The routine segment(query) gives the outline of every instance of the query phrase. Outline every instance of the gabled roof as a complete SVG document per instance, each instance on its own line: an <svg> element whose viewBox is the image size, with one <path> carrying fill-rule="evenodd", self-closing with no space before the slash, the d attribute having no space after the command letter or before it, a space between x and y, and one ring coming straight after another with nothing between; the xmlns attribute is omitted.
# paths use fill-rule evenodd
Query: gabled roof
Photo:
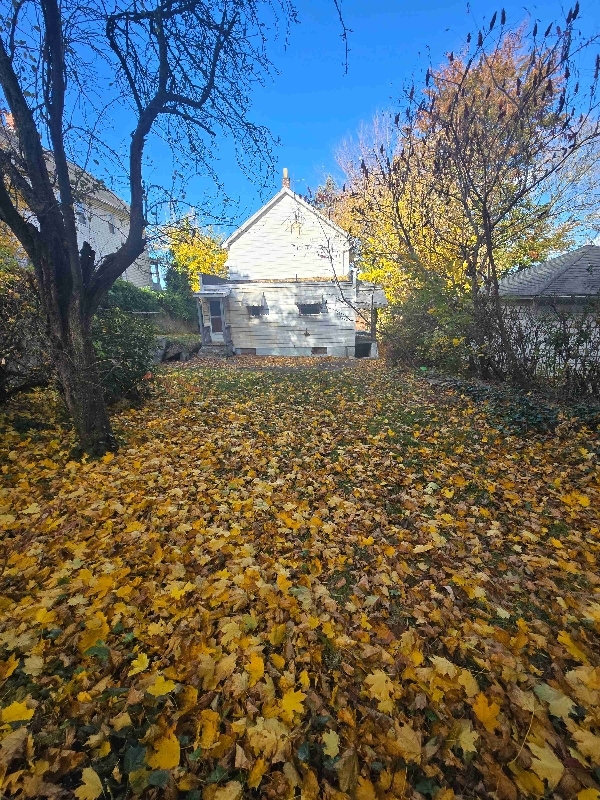
<svg viewBox="0 0 600 800"><path fill-rule="evenodd" d="M586 245L546 262L505 277L499 283L500 296L529 298L545 296L590 296L600 293L600 246Z"/></svg>
<svg viewBox="0 0 600 800"><path fill-rule="evenodd" d="M231 244L259 220L285 196L289 196L304 209L316 216L324 223L347 239L348 233L300 197L287 187L284 187L276 194L262 207L254 214L250 217L221 244L223 248L228 249Z"/></svg>

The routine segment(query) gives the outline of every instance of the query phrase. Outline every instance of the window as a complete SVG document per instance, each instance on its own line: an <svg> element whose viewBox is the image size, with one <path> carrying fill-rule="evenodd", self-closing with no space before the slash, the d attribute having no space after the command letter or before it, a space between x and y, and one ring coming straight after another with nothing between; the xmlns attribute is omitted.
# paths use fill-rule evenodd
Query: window
<svg viewBox="0 0 600 800"><path fill-rule="evenodd" d="M266 311L265 307L261 305L251 305L247 307L248 309L248 313L250 317L261 317Z"/></svg>
<svg viewBox="0 0 600 800"><path fill-rule="evenodd" d="M256 355L256 348L240 348L239 352L241 356L242 355Z"/></svg>
<svg viewBox="0 0 600 800"><path fill-rule="evenodd" d="M299 314L303 316L306 315L318 315L322 312L323 308L323 303L298 303Z"/></svg>
<svg viewBox="0 0 600 800"><path fill-rule="evenodd" d="M75 208L76 210L76 214L77 222L83 224L87 223L84 206L80 204L76 204Z"/></svg>
<svg viewBox="0 0 600 800"><path fill-rule="evenodd" d="M311 348L311 354L314 355L326 355L327 353L327 347L321 347L317 346Z"/></svg>
<svg viewBox="0 0 600 800"><path fill-rule="evenodd" d="M114 216L113 218L112 214L108 221L108 226L110 235L115 233Z"/></svg>

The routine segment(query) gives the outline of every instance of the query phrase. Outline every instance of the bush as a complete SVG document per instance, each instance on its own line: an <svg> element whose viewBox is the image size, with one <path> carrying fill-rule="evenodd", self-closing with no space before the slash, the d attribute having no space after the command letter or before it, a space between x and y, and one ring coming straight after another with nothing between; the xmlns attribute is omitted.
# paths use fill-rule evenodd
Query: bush
<svg viewBox="0 0 600 800"><path fill-rule="evenodd" d="M4 400L18 391L47 383L51 373L51 366L47 346L44 321L40 311L39 302L34 286L32 273L20 267L14 256L8 251L0 250L0 400Z"/></svg>
<svg viewBox="0 0 600 800"><path fill-rule="evenodd" d="M453 295L441 285L433 283L428 286L414 290L402 304L392 307L384 320L382 328L384 353L393 363L413 367L427 367L453 374L460 374L468 369L469 363L472 316L470 302L457 295Z"/></svg>
<svg viewBox="0 0 600 800"><path fill-rule="evenodd" d="M164 312L183 320L190 321L197 319L197 308L196 301L188 287L187 291L168 287L166 291L157 291L147 288L140 288L123 280L117 280L108 293L104 305L107 309L118 309L131 312Z"/></svg>
<svg viewBox="0 0 600 800"><path fill-rule="evenodd" d="M110 404L124 398L135 400L141 400L145 393L143 379L152 365L155 336L153 327L143 320L117 309L104 310L96 315L93 322L92 331L100 375L106 401Z"/></svg>

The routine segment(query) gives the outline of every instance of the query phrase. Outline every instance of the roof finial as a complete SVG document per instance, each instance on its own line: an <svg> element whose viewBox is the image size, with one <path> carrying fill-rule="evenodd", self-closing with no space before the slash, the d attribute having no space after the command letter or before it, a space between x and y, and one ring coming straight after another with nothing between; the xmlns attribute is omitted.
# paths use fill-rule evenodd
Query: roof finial
<svg viewBox="0 0 600 800"><path fill-rule="evenodd" d="M290 188L290 180L287 167L284 167L283 169L282 188Z"/></svg>

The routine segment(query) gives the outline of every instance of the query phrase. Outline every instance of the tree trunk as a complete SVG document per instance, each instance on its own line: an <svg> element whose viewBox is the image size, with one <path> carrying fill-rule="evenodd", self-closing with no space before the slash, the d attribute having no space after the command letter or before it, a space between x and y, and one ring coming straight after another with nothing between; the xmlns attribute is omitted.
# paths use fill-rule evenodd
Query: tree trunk
<svg viewBox="0 0 600 800"><path fill-rule="evenodd" d="M96 457L117 449L105 402L94 350L89 323L72 313L69 319L67 331L54 332L53 356L64 395L65 402L72 417L79 444L78 451Z"/></svg>

